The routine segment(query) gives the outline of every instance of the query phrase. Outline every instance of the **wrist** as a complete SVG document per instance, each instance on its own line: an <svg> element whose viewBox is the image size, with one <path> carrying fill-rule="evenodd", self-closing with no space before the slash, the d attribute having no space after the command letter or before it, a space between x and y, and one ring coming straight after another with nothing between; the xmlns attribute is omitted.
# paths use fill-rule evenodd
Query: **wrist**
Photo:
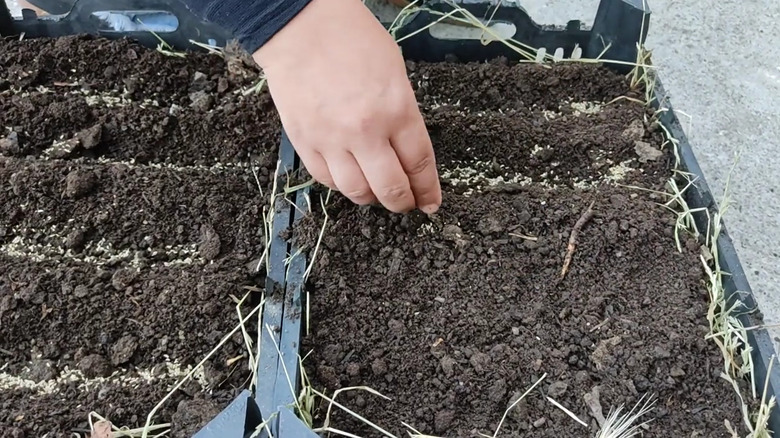
<svg viewBox="0 0 780 438"><path fill-rule="evenodd" d="M252 55L256 63L265 70L274 69L282 71L293 67L302 59L306 59L322 54L323 50L329 47L345 44L341 39L346 33L353 33L368 20L375 18L363 4L362 0L310 0L306 6L284 27L262 46L257 49Z"/></svg>

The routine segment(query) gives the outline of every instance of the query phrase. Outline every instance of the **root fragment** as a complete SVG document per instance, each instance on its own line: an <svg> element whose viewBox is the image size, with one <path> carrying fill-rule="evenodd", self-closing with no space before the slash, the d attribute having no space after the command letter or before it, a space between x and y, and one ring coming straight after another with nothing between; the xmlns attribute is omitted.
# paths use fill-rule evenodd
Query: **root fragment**
<svg viewBox="0 0 780 438"><path fill-rule="evenodd" d="M567 251L562 268L560 280L563 280L568 272L578 241L578 237L585 224L593 218L594 214L593 207L596 201L593 201L578 220L575 224L571 232L567 247Z"/></svg>

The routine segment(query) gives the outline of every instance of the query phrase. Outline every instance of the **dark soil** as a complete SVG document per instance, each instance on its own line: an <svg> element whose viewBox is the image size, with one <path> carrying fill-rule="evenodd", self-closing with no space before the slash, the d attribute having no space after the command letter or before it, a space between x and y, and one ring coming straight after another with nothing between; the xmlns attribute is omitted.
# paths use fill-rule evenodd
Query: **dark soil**
<svg viewBox="0 0 780 438"><path fill-rule="evenodd" d="M342 387L366 385L389 397L389 401L358 390L341 394L338 401L399 437L407 434L401 421L426 434L450 437L492 436L509 404L545 374L546 378L508 416L499 437L594 437L599 426L584 396L596 394L605 415L622 404L630 409L645 395L657 399L645 437L730 437L723 423L742 424L733 390L719 376L723 362L715 345L705 340L707 303L697 241L685 238L681 253L674 242L674 215L657 204L663 198L627 185L663 191L674 159L669 149L659 154L662 138L643 123L644 109L628 102L607 105L598 113L573 115L570 103L586 101L606 102L630 92L623 78L593 67L567 66L546 70L535 67L413 65L415 75L426 78L426 86L417 95L423 103L461 100L461 107L423 105L443 174L459 167L476 169L490 178L522 176L521 182L452 182L444 186L444 204L437 216L393 215L378 207L356 207L337 194L328 209L330 219L309 284L311 295L311 335L304 342L308 373L316 388L330 393ZM595 217L583 227L568 275L561 281L561 270L572 228L592 201ZM383 435L334 408L333 426L367 438ZM310 252L323 221L319 210L298 227L297 241ZM584 428L547 400L548 395L590 425ZM327 406L325 402L315 414L321 423ZM544 110L563 113L551 120Z"/></svg>
<svg viewBox="0 0 780 438"><path fill-rule="evenodd" d="M253 271L263 251L262 213L269 201L270 179L275 169L280 125L268 92L245 94L259 79L259 73L234 57L194 54L175 59L127 42L75 37L55 40L0 41L0 295L0 437L69 437L88 429L88 412L94 411L120 426L143 427L148 413L188 371L209 353L238 323L236 303L250 287L264 285L263 276ZM249 377L243 337L238 333L207 362L202 375L176 392L155 418L155 423L172 422L172 436L191 436L247 386ZM256 297L242 307L244 315L255 305Z"/></svg>

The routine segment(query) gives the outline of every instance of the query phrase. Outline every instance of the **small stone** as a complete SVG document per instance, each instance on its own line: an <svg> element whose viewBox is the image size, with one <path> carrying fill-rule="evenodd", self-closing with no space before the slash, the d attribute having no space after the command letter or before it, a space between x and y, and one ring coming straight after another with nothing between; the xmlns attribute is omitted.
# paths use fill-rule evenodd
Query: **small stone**
<svg viewBox="0 0 780 438"><path fill-rule="evenodd" d="M322 351L322 356L326 363L333 365L339 364L342 361L343 355L342 347L338 344L328 344Z"/></svg>
<svg viewBox="0 0 780 438"><path fill-rule="evenodd" d="M77 367L87 378L108 377L111 373L111 367L107 360L101 355L94 354L92 355L88 355L84 357L78 362Z"/></svg>
<svg viewBox="0 0 780 438"><path fill-rule="evenodd" d="M438 296L434 298L434 301L438 302L442 304L443 304L447 301L446 300L444 297L440 297Z"/></svg>
<svg viewBox="0 0 780 438"><path fill-rule="evenodd" d="M455 242L462 240L464 236L461 228L455 225L444 225L442 232L442 237L446 240Z"/></svg>
<svg viewBox="0 0 780 438"><path fill-rule="evenodd" d="M481 373L485 372L486 367L491 363L491 359L488 355L484 353L479 352L473 354L469 360L470 363L476 372L481 374Z"/></svg>
<svg viewBox="0 0 780 438"><path fill-rule="evenodd" d="M80 141L82 147L87 150L92 149L98 146L102 139L102 133L103 129L102 124L98 124L92 127L81 131L76 134L76 138Z"/></svg>
<svg viewBox="0 0 780 438"><path fill-rule="evenodd" d="M665 348L660 346L656 346L653 351L654 351L655 356L658 358L667 358L671 357L671 354L668 349Z"/></svg>
<svg viewBox="0 0 780 438"><path fill-rule="evenodd" d="M128 287L135 281L137 273L134 269L127 268L115 271L111 278L111 283L114 288L118 291L123 291Z"/></svg>
<svg viewBox="0 0 780 438"><path fill-rule="evenodd" d="M635 151L638 156L641 163L645 163L649 161L654 161L663 156L663 152L650 144L645 142L639 141L635 141Z"/></svg>
<svg viewBox="0 0 780 438"><path fill-rule="evenodd" d="M73 293L76 298L83 298L88 296L89 294L89 289L84 285L78 285L73 288Z"/></svg>
<svg viewBox="0 0 780 438"><path fill-rule="evenodd" d="M229 89L230 85L228 80L224 77L220 77L218 80L217 90L220 94L224 93Z"/></svg>
<svg viewBox="0 0 780 438"><path fill-rule="evenodd" d="M111 348L111 361L113 365L118 366L129 361L132 357L138 347L138 341L133 335L125 335L116 342Z"/></svg>
<svg viewBox="0 0 780 438"><path fill-rule="evenodd" d="M524 391L519 391L514 393L510 400L507 404L507 409L512 407L512 409L508 411L508 416L514 420L518 422L526 420L528 416L528 406L527 399L523 398L524 399L520 400L524 393ZM517 402L517 404L513 407L511 406Z"/></svg>
<svg viewBox="0 0 780 438"><path fill-rule="evenodd" d="M436 413L434 419L434 426L435 432L439 434L443 434L448 431L453 421L455 416L455 412L450 410L443 410Z"/></svg>
<svg viewBox="0 0 780 438"><path fill-rule="evenodd" d="M200 233L199 251L201 256L207 261L211 261L217 258L221 251L221 241L219 236L211 224L205 224L201 226Z"/></svg>
<svg viewBox="0 0 780 438"><path fill-rule="evenodd" d="M111 79L116 75L117 71L116 67L112 66L109 66L105 68L104 73L104 77L107 79Z"/></svg>
<svg viewBox="0 0 780 438"><path fill-rule="evenodd" d="M533 426L536 428L540 428L542 426L546 423L546 419L547 418L543 417L533 422Z"/></svg>
<svg viewBox="0 0 780 438"><path fill-rule="evenodd" d="M670 372L670 376L675 377L681 377L686 375L686 374L683 369L677 366L675 366L671 368Z"/></svg>
<svg viewBox="0 0 780 438"><path fill-rule="evenodd" d="M486 216L481 219L478 224L477 228L480 233L486 236L497 233L501 233L504 229L500 222L495 217L491 216Z"/></svg>
<svg viewBox="0 0 780 438"><path fill-rule="evenodd" d="M380 377L386 373L387 373L388 369L386 364L385 361L380 358L378 358L373 361L372 366L372 371L375 376Z"/></svg>
<svg viewBox="0 0 780 438"><path fill-rule="evenodd" d="M55 379L59 374L53 361L40 359L31 360L24 377L37 383Z"/></svg>
<svg viewBox="0 0 780 438"><path fill-rule="evenodd" d="M21 152L19 145L18 134L14 131L4 138L0 138L0 153L8 154L13 155L17 154Z"/></svg>
<svg viewBox="0 0 780 438"><path fill-rule="evenodd" d="M96 187L98 182L97 177L94 173L88 170L78 169L72 171L67 175L65 183L66 185L63 195L68 198L79 198L88 194Z"/></svg>
<svg viewBox="0 0 780 438"><path fill-rule="evenodd" d="M640 140L644 136L645 132L645 128L644 123L641 119L635 119L622 133L623 137L629 140L636 141Z"/></svg>
<svg viewBox="0 0 780 438"><path fill-rule="evenodd" d="M398 320L392 319L388 322L388 327L392 332L396 334L400 334L404 332L405 328L404 323Z"/></svg>
<svg viewBox="0 0 780 438"><path fill-rule="evenodd" d="M500 402L504 397L507 391L507 383L505 379L500 379L495 381L488 391L488 399L496 403Z"/></svg>
<svg viewBox="0 0 780 438"><path fill-rule="evenodd" d="M135 78L126 78L122 80L124 84L128 94L134 94L137 90L138 92L139 84L139 80Z"/></svg>
<svg viewBox="0 0 780 438"><path fill-rule="evenodd" d="M518 327L513 327L512 326L511 331L514 336L519 336L520 332L520 328Z"/></svg>
<svg viewBox="0 0 780 438"><path fill-rule="evenodd" d="M551 384L548 388L548 395L553 398L559 397L565 394L568 388L568 384L562 381L558 381Z"/></svg>
<svg viewBox="0 0 780 438"><path fill-rule="evenodd" d="M326 389L334 390L340 388L340 382L334 367L324 365L317 368L319 379L324 385Z"/></svg>
<svg viewBox="0 0 780 438"><path fill-rule="evenodd" d="M349 376L354 377L358 376L360 373L360 365L357 363L349 363L346 367L346 371Z"/></svg>
<svg viewBox="0 0 780 438"><path fill-rule="evenodd" d="M454 373L454 369L456 362L451 356L445 356L440 359L440 364L442 368L442 372L448 377L452 377Z"/></svg>
<svg viewBox="0 0 780 438"><path fill-rule="evenodd" d="M182 107L176 104L172 104L169 109L167 113L171 116L176 117L182 112Z"/></svg>
<svg viewBox="0 0 780 438"><path fill-rule="evenodd" d="M207 80L207 76L206 74L199 71L196 71L193 76L192 82L195 84L200 83Z"/></svg>
<svg viewBox="0 0 780 438"><path fill-rule="evenodd" d="M209 94L204 91L198 91L189 95L191 102L190 107L204 112L209 111L213 107L214 103L214 96Z"/></svg>
<svg viewBox="0 0 780 438"><path fill-rule="evenodd" d="M199 430L220 413L220 408L212 401L200 399L194 399L190 400L186 399L179 402L176 411L172 417L172 421L176 426L176 431L174 436L181 437L189 437L195 435Z"/></svg>
<svg viewBox="0 0 780 438"><path fill-rule="evenodd" d="M78 229L69 233L65 241L65 248L73 250L78 250L82 248L86 240L86 233L82 230Z"/></svg>

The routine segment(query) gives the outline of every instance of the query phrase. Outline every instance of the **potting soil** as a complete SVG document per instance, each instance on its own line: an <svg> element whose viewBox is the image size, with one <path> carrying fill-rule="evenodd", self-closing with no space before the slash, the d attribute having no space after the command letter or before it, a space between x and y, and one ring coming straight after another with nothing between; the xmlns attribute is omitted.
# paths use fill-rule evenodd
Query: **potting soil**
<svg viewBox="0 0 780 438"><path fill-rule="evenodd" d="M151 409L239 323L235 301L264 283L262 274L255 271L264 246L262 215L269 202L270 177L276 169L280 124L267 91L249 92L261 76L244 58L189 53L184 57L171 56L124 41L74 37L51 40L0 41L0 222L0 437L59 437L86 436L90 411L111 420L116 427L142 428ZM245 343L240 331L159 409L153 424L172 423L172 436L189 437L227 405L250 381ZM241 308L245 316L260 297L253 292Z"/></svg>
<svg viewBox="0 0 780 438"><path fill-rule="evenodd" d="M719 377L724 362L714 342L706 340L708 296L700 258L700 244L681 229L679 250L675 240L676 214L665 208L675 155L652 120L652 113L635 101L644 97L643 89L632 90L626 78L592 65L563 64L552 67L495 63L491 65L407 64L432 138L443 183L444 201L438 214L393 215L378 207L357 207L336 193L331 196L328 221L309 282L311 328L301 353L313 388L332 396L337 389L368 386L388 399L360 389L341 392L336 401L398 437L413 431L443 437L493 436L506 412L498 437L593 437L609 413L622 406L624 415L642 401L654 400L653 409L634 424L649 420L642 437L731 437L723 421L740 428L739 404L729 384ZM317 211L298 226L298 244L311 256L324 220L319 202L313 202ZM384 435L334 406L329 425L365 438ZM322 426L330 403L323 401L314 412L316 425ZM567 252L574 251L564 277ZM581 226L574 241L571 236L579 221ZM522 400L506 411L530 388Z"/></svg>

